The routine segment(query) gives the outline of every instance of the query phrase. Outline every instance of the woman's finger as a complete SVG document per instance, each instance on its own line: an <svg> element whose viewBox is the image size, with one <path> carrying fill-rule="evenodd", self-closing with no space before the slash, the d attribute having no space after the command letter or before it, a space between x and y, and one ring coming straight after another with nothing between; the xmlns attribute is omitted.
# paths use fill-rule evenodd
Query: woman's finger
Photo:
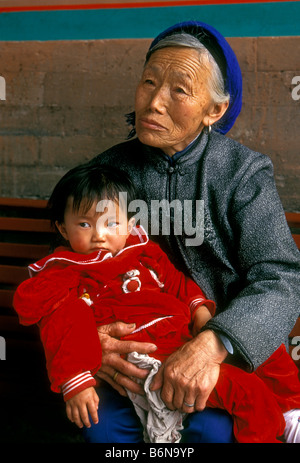
<svg viewBox="0 0 300 463"><path fill-rule="evenodd" d="M152 380L150 387L151 392L152 391L155 391L161 388L163 384L164 368L164 364L162 364L158 371Z"/></svg>
<svg viewBox="0 0 300 463"><path fill-rule="evenodd" d="M177 408L182 408L179 406L180 407L176 407L174 403L174 396L175 392L173 387L171 383L169 382L164 382L163 387L161 391L161 397L166 406L171 410L175 410ZM182 403L182 400L181 402L180 406Z"/></svg>
<svg viewBox="0 0 300 463"><path fill-rule="evenodd" d="M136 328L135 324L127 324L123 322L119 321L106 325L98 326L97 328L98 332L109 336L119 338L130 334Z"/></svg>
<svg viewBox="0 0 300 463"><path fill-rule="evenodd" d="M190 394L186 394L183 398L183 400L181 408L183 412L188 413L192 413L195 411L196 399L194 395Z"/></svg>
<svg viewBox="0 0 300 463"><path fill-rule="evenodd" d="M97 374L97 376L108 383L123 396L127 396L127 394L126 389L127 389L132 392L137 394L144 395L144 390L142 386L134 381L130 378L120 373L118 375L115 381L110 375L103 371L99 370Z"/></svg>
<svg viewBox="0 0 300 463"><path fill-rule="evenodd" d="M116 339L127 335L133 332L135 328L134 324L128 325L122 322L115 322L109 325L101 326L97 328L102 348L103 351L112 352L116 352L122 354L129 353L135 351L144 354L155 352L157 349L156 345L152 343L146 343L133 341L129 341Z"/></svg>
<svg viewBox="0 0 300 463"><path fill-rule="evenodd" d="M149 370L140 368L124 359L117 354L110 354L103 357L102 361L102 365L99 371L104 371L112 377L116 371L123 374L125 376L135 377L141 379L145 379L149 373Z"/></svg>
<svg viewBox="0 0 300 463"><path fill-rule="evenodd" d="M137 352L143 354L149 354L155 352L157 349L157 345L150 343L146 343L134 341L119 340L104 334L100 332L98 332L101 344L102 350L105 352L110 352L122 354L125 354L133 352Z"/></svg>
<svg viewBox="0 0 300 463"><path fill-rule="evenodd" d="M127 395L126 390L120 385L113 381L112 377L106 373L100 370L97 373L97 377L109 384L117 391L123 396L126 397Z"/></svg>

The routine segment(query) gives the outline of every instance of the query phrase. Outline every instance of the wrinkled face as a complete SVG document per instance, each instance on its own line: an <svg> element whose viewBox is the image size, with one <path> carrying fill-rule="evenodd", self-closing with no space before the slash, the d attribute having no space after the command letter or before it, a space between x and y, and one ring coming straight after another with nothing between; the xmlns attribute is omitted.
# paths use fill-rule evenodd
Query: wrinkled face
<svg viewBox="0 0 300 463"><path fill-rule="evenodd" d="M208 77L208 70L201 67L198 51L183 47L167 47L154 52L147 63L137 88L135 101L136 123L136 129L137 135L141 142L148 145L160 148L167 154L171 156L177 152L183 150L201 131L204 125L208 125L207 116L212 106L212 102L206 84Z"/></svg>
<svg viewBox="0 0 300 463"><path fill-rule="evenodd" d="M56 225L62 235L69 243L73 251L82 254L89 254L101 250L111 251L112 255L116 255L120 250L124 248L127 239L132 229L133 224L132 219L128 221L126 212L121 209L117 203L110 201L109 206L103 213L98 212L97 203L96 201L87 212L81 208L78 212L73 210L73 199L71 196L68 200L64 216L64 221L62 224L56 223Z"/></svg>

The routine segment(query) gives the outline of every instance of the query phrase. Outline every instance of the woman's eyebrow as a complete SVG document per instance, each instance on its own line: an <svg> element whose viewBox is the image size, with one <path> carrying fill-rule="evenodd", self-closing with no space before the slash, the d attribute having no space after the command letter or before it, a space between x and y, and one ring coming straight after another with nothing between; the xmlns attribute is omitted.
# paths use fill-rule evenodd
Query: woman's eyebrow
<svg viewBox="0 0 300 463"><path fill-rule="evenodd" d="M183 83L186 83L190 85L193 81L193 77L187 72L183 70L172 70L171 72L171 76L175 77L177 80ZM151 73L151 71L154 75L158 75L160 71L160 66L153 64L150 65L144 69L144 73L143 73L147 78L147 74Z"/></svg>
<svg viewBox="0 0 300 463"><path fill-rule="evenodd" d="M182 71L174 71L174 76L179 80L183 82L186 82L191 83L193 80L189 73Z"/></svg>

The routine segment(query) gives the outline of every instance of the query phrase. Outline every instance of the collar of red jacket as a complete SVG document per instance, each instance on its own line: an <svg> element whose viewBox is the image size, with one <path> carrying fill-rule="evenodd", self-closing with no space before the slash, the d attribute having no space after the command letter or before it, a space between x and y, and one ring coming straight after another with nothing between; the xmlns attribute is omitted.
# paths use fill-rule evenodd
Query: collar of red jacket
<svg viewBox="0 0 300 463"><path fill-rule="evenodd" d="M49 266L56 262L59 262L69 264L87 265L101 262L113 257L110 252L101 250L87 255L73 252L70 248L62 247L58 247L54 253L49 255L35 263L28 266L30 276L42 271ZM126 242L126 246L114 257L120 256L127 251L142 246L144 246L150 241L147 233L142 226L135 226L133 229Z"/></svg>

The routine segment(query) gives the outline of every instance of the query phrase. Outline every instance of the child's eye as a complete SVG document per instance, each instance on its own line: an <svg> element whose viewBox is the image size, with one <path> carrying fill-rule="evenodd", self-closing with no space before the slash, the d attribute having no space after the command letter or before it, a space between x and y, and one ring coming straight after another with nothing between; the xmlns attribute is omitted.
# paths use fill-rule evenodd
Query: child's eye
<svg viewBox="0 0 300 463"><path fill-rule="evenodd" d="M82 222L78 225L82 228L88 228L90 225L86 222Z"/></svg>
<svg viewBox="0 0 300 463"><path fill-rule="evenodd" d="M110 221L112 222L108 222L107 226L109 227L107 228L113 228L118 226L118 223L114 221Z"/></svg>

